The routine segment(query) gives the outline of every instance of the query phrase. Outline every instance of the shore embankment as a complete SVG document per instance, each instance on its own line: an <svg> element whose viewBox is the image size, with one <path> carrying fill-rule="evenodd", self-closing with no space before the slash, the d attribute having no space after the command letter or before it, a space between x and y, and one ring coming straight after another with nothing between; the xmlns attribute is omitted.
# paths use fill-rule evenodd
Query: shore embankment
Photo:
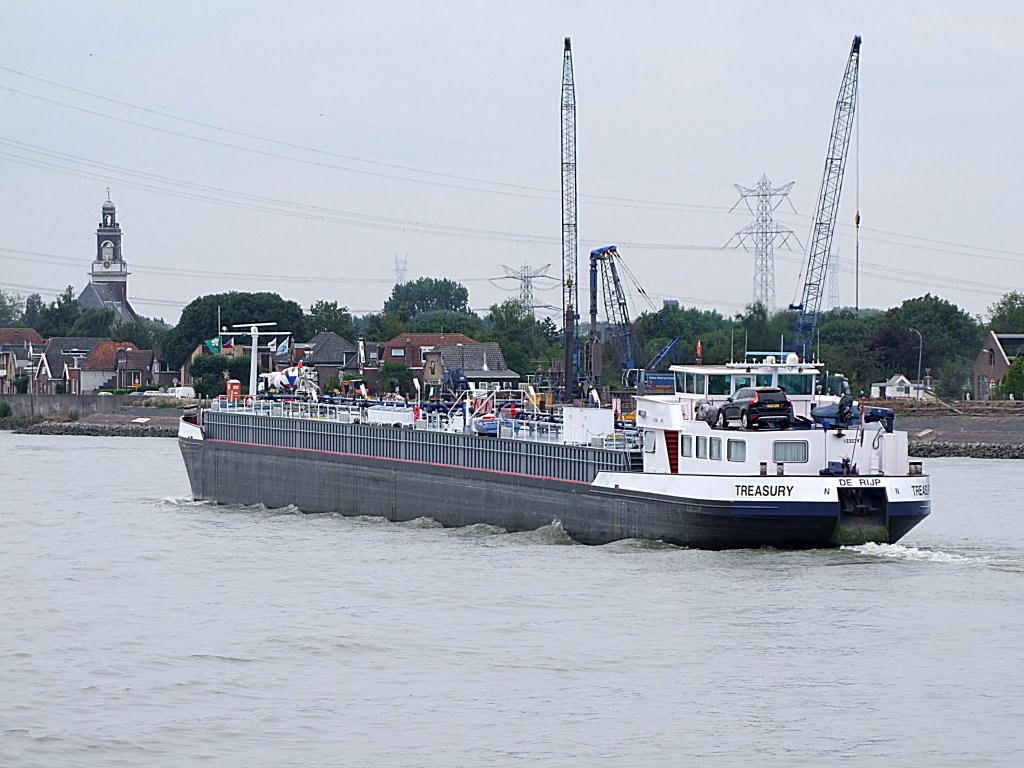
<svg viewBox="0 0 1024 768"><path fill-rule="evenodd" d="M177 437L177 427L173 426L125 423L127 424L99 424L76 421L64 421L29 419L15 419L0 419L0 429L12 431L19 434L36 435L68 435L122 437Z"/></svg>

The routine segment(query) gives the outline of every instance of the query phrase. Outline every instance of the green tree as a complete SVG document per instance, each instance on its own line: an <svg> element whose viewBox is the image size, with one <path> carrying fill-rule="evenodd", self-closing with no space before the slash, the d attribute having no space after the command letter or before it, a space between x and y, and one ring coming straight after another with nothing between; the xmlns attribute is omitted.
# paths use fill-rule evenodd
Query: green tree
<svg viewBox="0 0 1024 768"><path fill-rule="evenodd" d="M1019 333L1024 332L1024 294L1017 291L1013 291L1006 294L997 302L989 308L990 321L989 328L996 333Z"/></svg>
<svg viewBox="0 0 1024 768"><path fill-rule="evenodd" d="M329 302L321 300L312 304L306 318L306 327L307 333L310 338L318 333L326 331L333 332L345 339L354 343L359 335L358 324L346 307L339 307L336 301Z"/></svg>
<svg viewBox="0 0 1024 768"><path fill-rule="evenodd" d="M37 293L32 293L25 299L22 323L27 327L37 328L43 307L43 302L41 296Z"/></svg>
<svg viewBox="0 0 1024 768"><path fill-rule="evenodd" d="M371 313L362 317L360 321L362 335L369 340L386 342L407 331L405 323L395 316L377 313Z"/></svg>
<svg viewBox="0 0 1024 768"><path fill-rule="evenodd" d="M228 369L228 358L220 355L202 355L195 358L189 366L189 371L193 378L193 386L198 396L209 398L226 393L226 381L225 374Z"/></svg>
<svg viewBox="0 0 1024 768"><path fill-rule="evenodd" d="M161 319L153 319L140 316L135 322L115 323L110 334L112 340L132 342L140 349L152 349L160 344L171 328Z"/></svg>
<svg viewBox="0 0 1024 768"><path fill-rule="evenodd" d="M10 327L20 324L23 320L24 303L20 295L12 291L7 291L0 288L0 327Z"/></svg>
<svg viewBox="0 0 1024 768"><path fill-rule="evenodd" d="M305 338L305 317L300 305L293 301L286 300L273 293L254 293L231 292L222 294L213 294L200 297L191 302L182 313L179 323L164 338L162 349L166 361L173 367L180 367L204 340L216 336L218 329L218 309L221 326L229 326L254 322L276 322L280 331L292 331L296 338ZM236 333L236 344L245 344L245 332Z"/></svg>
<svg viewBox="0 0 1024 768"><path fill-rule="evenodd" d="M248 382L251 369L251 356L247 355L235 357L226 357L228 378L236 379L242 382ZM258 366L257 373L266 372L262 366Z"/></svg>
<svg viewBox="0 0 1024 768"><path fill-rule="evenodd" d="M469 313L468 289L453 280L422 277L414 281L395 285L391 295L384 304L383 310L385 314L396 316L405 321L422 312L441 310L462 313Z"/></svg>
<svg viewBox="0 0 1024 768"><path fill-rule="evenodd" d="M1024 357L1017 357L1010 366L1000 383L1000 394L1007 398L1012 394L1015 399L1020 400L1024 400Z"/></svg>
<svg viewBox="0 0 1024 768"><path fill-rule="evenodd" d="M673 303L664 306L656 312L643 313L633 322L633 329L644 365L676 335L680 338L669 360L684 363L694 362L697 341L701 340L705 362L727 362L730 358L730 334L727 329L732 328L732 323L717 312L700 310L695 308L682 308ZM725 330L724 345L718 338L714 343L710 343L712 333ZM616 371L619 365L615 362Z"/></svg>
<svg viewBox="0 0 1024 768"><path fill-rule="evenodd" d="M507 365L525 379L532 373L538 362L559 356L558 332L550 321L539 321L515 298L491 306L487 321L491 328L493 338L500 346Z"/></svg>
<svg viewBox="0 0 1024 768"><path fill-rule="evenodd" d="M90 308L83 311L73 325L69 335L85 337L106 337L110 336L115 320L115 312L111 309L105 308Z"/></svg>
<svg viewBox="0 0 1024 768"><path fill-rule="evenodd" d="M64 292L56 298L54 302L41 308L39 314L38 325L34 326L42 336L49 337L72 336L72 330L81 313L72 285L68 285Z"/></svg>
<svg viewBox="0 0 1024 768"><path fill-rule="evenodd" d="M487 340L489 336L488 328L482 319L473 312L462 313L445 310L435 310L420 313L411 318L406 325L405 331L416 333L462 333L478 341Z"/></svg>
<svg viewBox="0 0 1024 768"><path fill-rule="evenodd" d="M942 371L954 371L959 367L955 364L973 363L980 349L984 334L980 321L946 300L927 294L925 296L905 301L899 308L891 309L885 314L891 321L906 328L914 328L921 333L921 339L911 333L912 341L909 345L911 353L916 352L920 341L921 345L922 368L930 368L942 375ZM936 385L947 391L958 391L963 382L959 380L946 382L939 380ZM912 367L908 365L905 371L915 376L917 366L915 354Z"/></svg>
<svg viewBox="0 0 1024 768"><path fill-rule="evenodd" d="M410 368L404 365L389 362L382 365L379 370L377 381L377 394L397 391L407 398L414 395L412 381L415 375Z"/></svg>

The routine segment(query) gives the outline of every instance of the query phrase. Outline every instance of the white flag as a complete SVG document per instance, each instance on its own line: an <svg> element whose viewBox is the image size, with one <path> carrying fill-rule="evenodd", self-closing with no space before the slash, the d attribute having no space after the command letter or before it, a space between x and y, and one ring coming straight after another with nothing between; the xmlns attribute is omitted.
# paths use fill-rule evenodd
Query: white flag
<svg viewBox="0 0 1024 768"><path fill-rule="evenodd" d="M276 351L276 355L280 356L283 355L288 354L289 348L289 338L286 337L277 347Z"/></svg>
<svg viewBox="0 0 1024 768"><path fill-rule="evenodd" d="M276 337L268 343L268 348L272 351L276 349L277 345L277 341Z"/></svg>

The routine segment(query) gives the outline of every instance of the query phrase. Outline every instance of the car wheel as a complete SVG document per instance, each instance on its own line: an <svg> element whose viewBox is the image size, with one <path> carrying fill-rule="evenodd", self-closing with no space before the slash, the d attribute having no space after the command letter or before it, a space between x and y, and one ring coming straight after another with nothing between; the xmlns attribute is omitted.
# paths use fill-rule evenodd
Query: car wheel
<svg viewBox="0 0 1024 768"><path fill-rule="evenodd" d="M754 426L749 417L749 413L745 411L740 415L742 425L746 429L752 429Z"/></svg>
<svg viewBox="0 0 1024 768"><path fill-rule="evenodd" d="M724 409L719 408L716 417L714 425L715 427L723 429L727 427L727 422L725 416Z"/></svg>

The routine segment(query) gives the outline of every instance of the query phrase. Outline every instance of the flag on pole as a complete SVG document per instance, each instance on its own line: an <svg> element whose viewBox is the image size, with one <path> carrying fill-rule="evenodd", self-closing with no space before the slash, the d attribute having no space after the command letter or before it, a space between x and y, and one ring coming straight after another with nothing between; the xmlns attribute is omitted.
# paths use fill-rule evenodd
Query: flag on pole
<svg viewBox="0 0 1024 768"><path fill-rule="evenodd" d="M280 356L283 355L288 354L289 348L289 339L287 336L277 347L276 351L276 355Z"/></svg>
<svg viewBox="0 0 1024 768"><path fill-rule="evenodd" d="M234 343L233 337L222 342L222 347L226 349L230 348L234 348L235 344Z"/></svg>
<svg viewBox="0 0 1024 768"><path fill-rule="evenodd" d="M276 337L269 342L268 343L268 348L272 351L276 349L277 347L277 341Z"/></svg>
<svg viewBox="0 0 1024 768"><path fill-rule="evenodd" d="M220 345L221 343L219 337L214 338L205 340L204 342L206 346L209 350L211 354L219 354L220 350Z"/></svg>

